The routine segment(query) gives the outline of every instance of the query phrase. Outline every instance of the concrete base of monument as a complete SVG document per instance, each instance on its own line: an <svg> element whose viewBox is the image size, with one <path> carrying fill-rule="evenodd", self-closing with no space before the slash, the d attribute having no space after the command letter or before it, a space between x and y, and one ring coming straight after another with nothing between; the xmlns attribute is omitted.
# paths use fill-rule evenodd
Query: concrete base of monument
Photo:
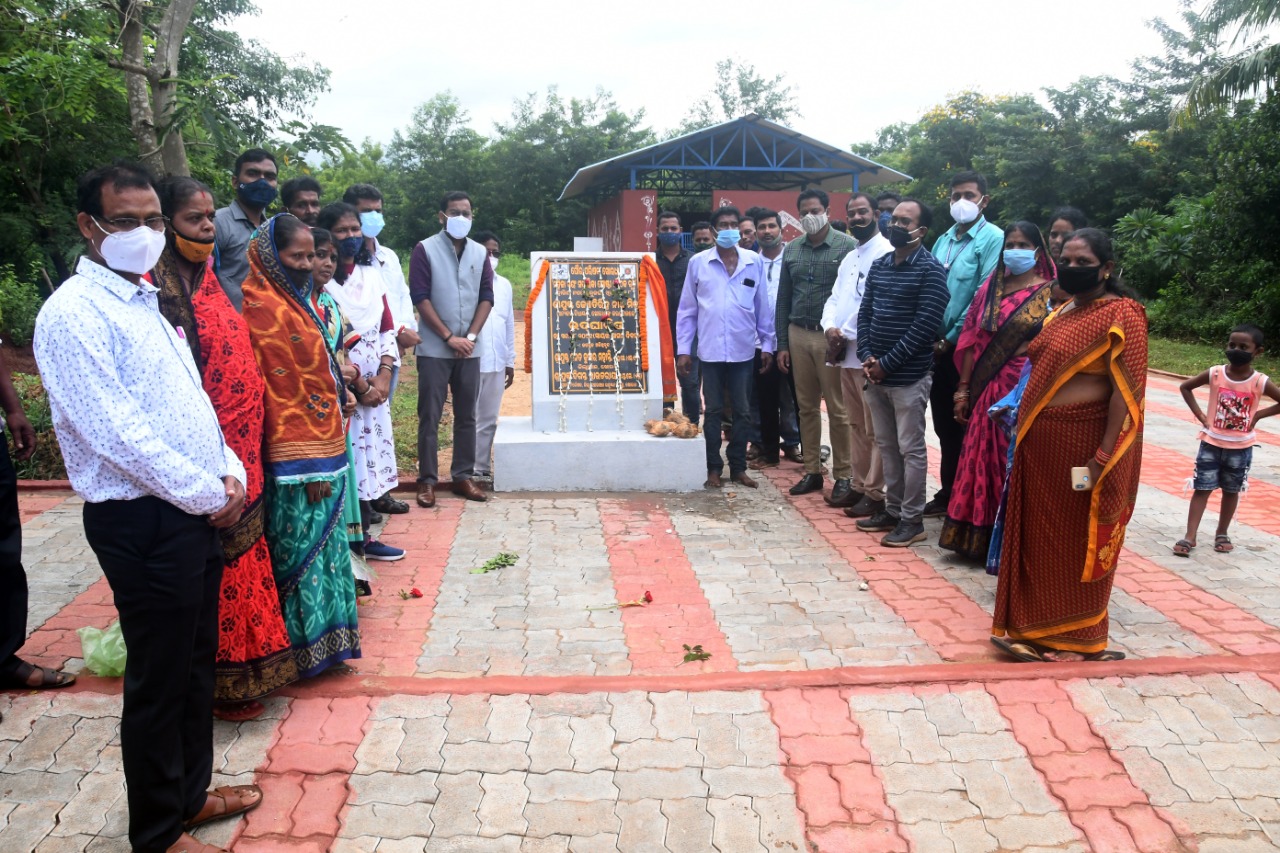
<svg viewBox="0 0 1280 853"><path fill-rule="evenodd" d="M706 477L705 444L701 436L695 439L658 438L641 431L612 431L536 432L529 417L501 417L494 441L494 490L500 492L543 491L621 491L688 492L700 489Z"/></svg>

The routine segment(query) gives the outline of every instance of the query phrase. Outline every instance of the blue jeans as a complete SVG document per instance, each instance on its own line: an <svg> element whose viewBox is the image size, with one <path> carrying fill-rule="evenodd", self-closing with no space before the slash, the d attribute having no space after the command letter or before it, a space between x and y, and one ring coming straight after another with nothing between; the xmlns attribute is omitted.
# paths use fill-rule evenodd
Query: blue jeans
<svg viewBox="0 0 1280 853"><path fill-rule="evenodd" d="M705 400L704 427L708 472L723 472L724 464L720 450L723 412L726 402L731 406L736 419L746 420L745 414L748 410L754 363L750 360L741 362L701 362ZM729 470L731 476L745 472L747 467L746 454L749 430L740 428L732 431L728 449Z"/></svg>

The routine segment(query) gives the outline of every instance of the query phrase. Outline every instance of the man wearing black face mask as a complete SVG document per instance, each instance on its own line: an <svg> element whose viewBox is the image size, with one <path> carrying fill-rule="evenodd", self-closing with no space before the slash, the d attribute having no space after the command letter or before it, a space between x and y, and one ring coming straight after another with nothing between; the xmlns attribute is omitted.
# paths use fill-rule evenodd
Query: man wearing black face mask
<svg viewBox="0 0 1280 853"><path fill-rule="evenodd" d="M929 399L934 340L950 295L944 268L922 245L932 219L932 211L919 200L906 198L895 208L888 238L895 250L871 263L857 320L856 349L867 382L866 393L883 468L885 508L856 523L863 532L888 531L881 545L903 548L926 538L922 521L925 502L927 459L924 416Z"/></svg>
<svg viewBox="0 0 1280 853"><path fill-rule="evenodd" d="M234 168L235 199L226 207L215 212L215 242L218 262L217 273L220 284L237 311L242 311L242 286L249 273L247 251L250 238L264 220L265 210L277 196L278 170L274 156L263 149L253 148L245 151L237 158Z"/></svg>

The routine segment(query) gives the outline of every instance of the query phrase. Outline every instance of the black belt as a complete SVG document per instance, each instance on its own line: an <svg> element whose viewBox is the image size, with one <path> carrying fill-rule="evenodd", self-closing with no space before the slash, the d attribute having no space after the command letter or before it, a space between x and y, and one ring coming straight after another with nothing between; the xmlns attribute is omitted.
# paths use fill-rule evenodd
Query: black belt
<svg viewBox="0 0 1280 853"><path fill-rule="evenodd" d="M810 331L816 331L820 332L823 331L821 324L819 323L812 324L793 321L791 324L803 329Z"/></svg>

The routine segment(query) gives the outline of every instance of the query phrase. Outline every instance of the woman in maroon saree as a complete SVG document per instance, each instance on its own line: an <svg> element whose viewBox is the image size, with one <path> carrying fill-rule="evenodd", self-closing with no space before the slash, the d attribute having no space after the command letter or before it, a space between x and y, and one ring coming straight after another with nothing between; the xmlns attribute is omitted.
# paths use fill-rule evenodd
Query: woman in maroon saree
<svg viewBox="0 0 1280 853"><path fill-rule="evenodd" d="M992 275L976 294L959 337L955 357L960 376L953 416L967 425L957 475L940 539L940 545L974 561L985 561L1000 502L1007 463L1009 440L998 424L985 413L1018 383L1026 358L1027 344L1039 331L1048 312L1049 290L1056 273L1042 234L1035 224L1021 220L1005 229L1005 250Z"/></svg>
<svg viewBox="0 0 1280 853"><path fill-rule="evenodd" d="M224 293L208 259L213 247L213 198L208 188L192 178L167 179L160 188L162 211L169 218L168 245L150 276L158 289L160 312L188 343L228 444L241 460L247 472L245 511L239 523L220 532L226 563L222 580L219 614L219 642L215 672L215 716L235 721L253 718L264 712L258 699L299 677L281 610L268 549L263 534L263 474L261 457L264 383L251 347L247 327Z"/></svg>

